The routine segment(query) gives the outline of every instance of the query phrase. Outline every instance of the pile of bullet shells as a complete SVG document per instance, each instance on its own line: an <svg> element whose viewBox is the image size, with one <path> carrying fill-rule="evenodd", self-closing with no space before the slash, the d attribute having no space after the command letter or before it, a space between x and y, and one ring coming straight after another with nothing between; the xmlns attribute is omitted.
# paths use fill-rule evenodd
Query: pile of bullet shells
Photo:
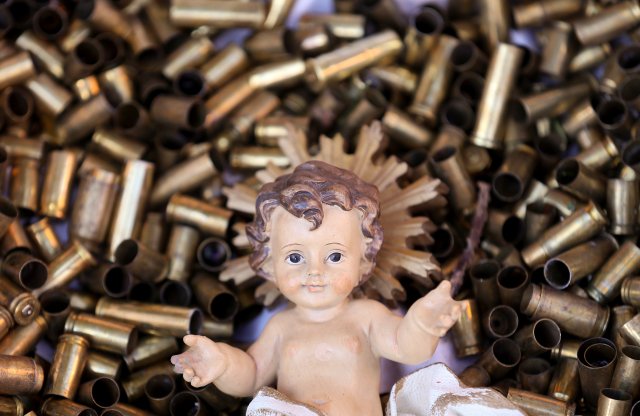
<svg viewBox="0 0 640 416"><path fill-rule="evenodd" d="M248 254L242 231L252 216L228 206L224 189L238 184L256 189L258 171L293 164L280 145L293 127L304 133L312 156L323 139L341 137L347 153L356 150L361 127L378 120L388 141L384 152L409 166L397 185L405 188L424 177L438 179L448 187L447 204L431 204L414 210L437 224L425 237L403 242L414 249L432 253L443 270L421 283L406 271L397 271L398 296L391 298L365 293L390 305L407 307L465 261L464 248L479 209L478 182L492 184L488 218L458 295L465 311L451 331L458 357L478 357L459 377L469 386L492 386L530 415L640 415L640 76L640 4L630 0L449 0L444 8L432 3L403 11L394 0L335 0L335 14L304 14L291 29L285 25L295 0L6 0L0 6L0 416L243 415L249 399L229 397L211 385L197 390L173 373L168 357L181 351L184 334L199 334L233 343L234 329L279 298L277 290L250 274L241 283L219 278L232 261ZM42 345L50 345L53 357L41 357Z"/></svg>

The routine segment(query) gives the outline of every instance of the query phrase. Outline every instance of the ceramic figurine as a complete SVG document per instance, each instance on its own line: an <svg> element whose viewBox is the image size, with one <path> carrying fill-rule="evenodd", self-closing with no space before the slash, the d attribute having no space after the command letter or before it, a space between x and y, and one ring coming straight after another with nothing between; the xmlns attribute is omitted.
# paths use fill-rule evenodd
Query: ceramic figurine
<svg viewBox="0 0 640 416"><path fill-rule="evenodd" d="M440 339L456 321L462 309L451 297L449 282L445 281L411 306L404 317L397 316L378 301L366 299L351 299L352 290L366 280L374 268L376 255L382 243L383 232L379 222L378 190L349 171L318 161L311 161L298 166L293 172L263 186L256 201L256 218L246 230L254 250L250 258L251 267L261 276L272 281L291 303L291 307L273 316L257 340L246 352L202 336L188 335L183 338L188 350L171 358L176 371L196 388L212 383L223 392L236 396L255 396L247 414L336 415L382 415L379 393L381 357L402 363L414 364L423 362L432 356Z"/></svg>

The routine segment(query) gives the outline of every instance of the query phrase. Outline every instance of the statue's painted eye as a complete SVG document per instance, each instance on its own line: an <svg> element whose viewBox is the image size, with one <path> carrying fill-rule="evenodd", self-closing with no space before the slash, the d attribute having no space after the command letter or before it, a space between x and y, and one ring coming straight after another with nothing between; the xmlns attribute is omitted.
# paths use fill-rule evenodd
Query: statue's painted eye
<svg viewBox="0 0 640 416"><path fill-rule="evenodd" d="M328 258L329 261L333 263L337 263L341 261L343 256L342 253L336 252L335 253L331 253Z"/></svg>
<svg viewBox="0 0 640 416"><path fill-rule="evenodd" d="M298 264L302 262L303 258L301 254L297 253L292 253L287 256L286 261L289 264Z"/></svg>

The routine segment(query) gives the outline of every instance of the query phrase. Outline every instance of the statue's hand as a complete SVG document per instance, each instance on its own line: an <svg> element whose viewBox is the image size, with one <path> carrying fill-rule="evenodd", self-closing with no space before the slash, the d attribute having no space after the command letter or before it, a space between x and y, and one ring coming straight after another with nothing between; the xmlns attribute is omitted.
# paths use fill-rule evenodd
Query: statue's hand
<svg viewBox="0 0 640 416"><path fill-rule="evenodd" d="M185 381L190 382L193 387L201 387L213 382L224 373L227 367L227 358L220 348L215 342L204 336L186 335L183 339L184 343L191 348L181 354L172 356L170 361L174 366L174 372L182 374Z"/></svg>
<svg viewBox="0 0 640 416"><path fill-rule="evenodd" d="M416 317L421 328L429 334L440 337L444 336L449 329L456 323L461 313L461 304L450 297L451 289L451 284L447 281L442 281L437 287L415 303L412 307L415 311Z"/></svg>

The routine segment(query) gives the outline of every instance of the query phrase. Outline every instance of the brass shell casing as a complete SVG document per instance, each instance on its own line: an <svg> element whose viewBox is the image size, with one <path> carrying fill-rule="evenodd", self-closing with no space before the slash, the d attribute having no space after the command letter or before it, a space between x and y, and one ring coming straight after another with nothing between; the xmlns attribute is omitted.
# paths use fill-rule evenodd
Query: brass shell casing
<svg viewBox="0 0 640 416"><path fill-rule="evenodd" d="M449 187L452 204L456 210L460 211L464 215L470 214L474 210L476 199L476 189L466 169L459 151L455 148L450 146L446 146L431 156L431 163L436 173Z"/></svg>
<svg viewBox="0 0 640 416"><path fill-rule="evenodd" d="M56 127L56 144L65 145L74 144L92 132L97 127L107 122L111 116L114 109L107 99L105 95L101 93L87 101L70 108L60 119Z"/></svg>
<svg viewBox="0 0 640 416"><path fill-rule="evenodd" d="M2 375L0 382L0 394L13 395L18 395L22 394L27 395L36 394L40 392L44 382L44 369L32 358L28 357L4 355L0 355L0 372Z"/></svg>
<svg viewBox="0 0 640 416"><path fill-rule="evenodd" d="M513 340L506 338L501 338L494 341L490 347L482 354L476 364L482 367L490 374L492 381L499 380L507 374L519 364L521 357L519 346Z"/></svg>
<svg viewBox="0 0 640 416"><path fill-rule="evenodd" d="M491 57L481 98L477 109L476 124L470 137L471 142L477 146L498 149L502 147L503 124L506 116L507 102L514 87L523 54L522 48L507 44L499 44Z"/></svg>
<svg viewBox="0 0 640 416"><path fill-rule="evenodd" d="M615 367L617 356L617 351L614 344L610 340L603 338L591 338L582 342L578 350L579 376L583 398L589 407L595 408L598 401L599 395L601 390L609 386Z"/></svg>
<svg viewBox="0 0 640 416"><path fill-rule="evenodd" d="M627 305L619 305L611 308L612 315L610 319L611 321L609 327L608 336L615 344L617 349L621 351L624 346L629 345L620 332L620 328L634 317L636 313L635 309L631 306Z"/></svg>
<svg viewBox="0 0 640 416"><path fill-rule="evenodd" d="M148 212L140 234L139 242L152 250L158 252L163 252L166 241L166 235L164 214L157 212Z"/></svg>
<svg viewBox="0 0 640 416"><path fill-rule="evenodd" d="M28 80L25 85L34 97L37 107L43 112L51 116L56 117L63 113L69 106L73 100L73 96L69 90L61 85L47 74L43 72L34 78Z"/></svg>
<svg viewBox="0 0 640 416"><path fill-rule="evenodd" d="M196 255L197 247L200 240L200 234L197 229L187 225L177 223L172 226L166 251L169 261L169 268L167 274L167 279L182 282L186 282L190 276L193 265Z"/></svg>
<svg viewBox="0 0 640 416"><path fill-rule="evenodd" d="M30 241L27 236L26 233L19 220L17 218L10 222L10 223L0 242L0 254L4 256L15 250L23 250L28 252L32 252L32 247Z"/></svg>
<svg viewBox="0 0 640 416"><path fill-rule="evenodd" d="M115 319L135 324L141 332L157 335L162 335L183 336L186 334L198 333L202 325L202 314L198 309L166 305L152 304L131 301L125 302L103 297L99 301L96 307L96 315Z"/></svg>
<svg viewBox="0 0 640 416"><path fill-rule="evenodd" d="M101 169L93 169L81 174L76 200L72 209L69 228L71 237L79 240L86 244L93 250L97 250L106 239L111 221L116 199L119 189L120 175Z"/></svg>
<svg viewBox="0 0 640 416"><path fill-rule="evenodd" d="M640 314L637 314L623 325L620 327L619 332L623 338L628 343L632 345L640 346Z"/></svg>
<svg viewBox="0 0 640 416"><path fill-rule="evenodd" d="M459 358L477 354L481 351L482 339L480 316L477 305L475 300L471 299L461 301L463 312L458 320L452 328L454 344L456 349L456 354Z"/></svg>
<svg viewBox="0 0 640 416"><path fill-rule="evenodd" d="M46 335L48 340L54 343L64 331L65 322L71 311L71 300L68 292L59 290L53 290L43 294L40 298L42 309L42 316L46 319L47 325Z"/></svg>
<svg viewBox="0 0 640 416"><path fill-rule="evenodd" d="M546 394L552 374L552 368L549 362L541 358L529 358L522 361L518 370L518 377L522 385L523 389L540 394Z"/></svg>
<svg viewBox="0 0 640 416"><path fill-rule="evenodd" d="M176 392L176 383L173 375L163 374L157 374L150 378L145 385L144 392L150 407L157 415L165 416L169 414L168 408L170 401Z"/></svg>
<svg viewBox="0 0 640 416"><path fill-rule="evenodd" d="M170 362L167 360L144 368L132 373L127 379L121 381L122 388L129 402L132 402L140 398L144 395L144 389L147 382L153 376L160 374L165 374L174 375L173 368Z"/></svg>
<svg viewBox="0 0 640 416"><path fill-rule="evenodd" d="M96 411L86 406L77 403L71 400L65 398L51 397L46 400L42 406L42 416L96 416L98 415Z"/></svg>
<svg viewBox="0 0 640 416"><path fill-rule="evenodd" d="M394 106L389 106L382 119L383 130L395 141L408 148L412 149L428 147L434 139L434 133L415 121L405 112Z"/></svg>
<svg viewBox="0 0 640 416"><path fill-rule="evenodd" d="M83 376L90 379L104 376L119 380L122 369L122 361L120 357L113 355L90 350L88 354L87 361L84 369Z"/></svg>
<svg viewBox="0 0 640 416"><path fill-rule="evenodd" d="M497 286L497 277L501 268L499 263L495 260L480 260L472 265L469 270L469 275L476 301L481 311L486 312L499 305L500 301Z"/></svg>
<svg viewBox="0 0 640 416"><path fill-rule="evenodd" d="M290 165L290 161L280 148L268 148L256 146L233 147L229 156L229 163L233 168L240 169L265 169L269 164L273 164L278 167L283 168Z"/></svg>
<svg viewBox="0 0 640 416"><path fill-rule="evenodd" d="M523 327L514 335L513 339L517 342L521 349L521 353L525 356L537 356L551 350L560 344L561 336L561 331L558 325L550 319L542 318L529 325Z"/></svg>
<svg viewBox="0 0 640 416"><path fill-rule="evenodd" d="M125 163L130 160L136 160L141 159L146 154L148 147L145 143L124 137L115 131L103 128L97 128L94 133L91 140L95 147L95 149L101 153L105 154L111 158L120 162Z"/></svg>
<svg viewBox="0 0 640 416"><path fill-rule="evenodd" d="M69 199L78 161L76 154L74 152L66 150L50 151L48 158L48 162L40 198L40 210L42 214L59 219L65 218L67 213L69 203Z"/></svg>
<svg viewBox="0 0 640 416"><path fill-rule="evenodd" d="M575 245L587 240L597 234L607 225L608 221L606 215L593 202L589 202L585 207L578 209L559 223L545 231L539 239L527 246L522 251L522 258L529 267L544 263L548 259Z"/></svg>
<svg viewBox="0 0 640 416"><path fill-rule="evenodd" d="M170 22L174 25L180 27L188 27L211 26L218 28L230 28L240 26L258 28L262 26L265 18L265 5L261 3L245 2L233 2L201 0L182 0L172 3L169 12Z"/></svg>
<svg viewBox="0 0 640 416"><path fill-rule="evenodd" d="M625 277L633 275L640 270L640 248L635 244L633 240L626 240L620 247L604 264L597 272L589 283L586 290L590 297L602 304L608 303L619 295L622 284Z"/></svg>
<svg viewBox="0 0 640 416"><path fill-rule="evenodd" d="M574 416L576 404L561 401L539 394L511 387L508 392L507 398L519 408L530 414L543 414L569 416Z"/></svg>
<svg viewBox="0 0 640 416"><path fill-rule="evenodd" d="M175 193L184 192L188 192L198 187L214 176L218 171L212 159L218 155L212 151L200 155L175 165L158 178L151 192L149 203L152 206L157 206L167 201Z"/></svg>
<svg viewBox="0 0 640 416"><path fill-rule="evenodd" d="M503 163L498 171L494 176L492 182L492 189L494 194L501 200L505 202L514 202L520 199L527 188L529 182L534 172L537 162L537 155L533 148L526 145L520 145L508 153Z"/></svg>
<svg viewBox="0 0 640 416"><path fill-rule="evenodd" d="M197 67L204 63L213 53L215 49L214 44L207 36L201 37L193 37L191 38L168 56L162 68L162 72L167 78L172 79L176 77L182 70L189 68Z"/></svg>
<svg viewBox="0 0 640 416"><path fill-rule="evenodd" d="M113 378L105 377L98 377L80 385L76 396L76 400L91 407L104 409L113 406L119 401L120 395L120 389L118 384Z"/></svg>
<svg viewBox="0 0 640 416"><path fill-rule="evenodd" d="M575 401L579 394L580 384L578 372L578 361L574 358L562 358L557 365L547 391L547 395L555 399L570 403Z"/></svg>
<svg viewBox="0 0 640 416"><path fill-rule="evenodd" d="M211 275L200 272L193 277L190 282L192 288L196 299L201 308L207 312L211 317L218 321L229 321L233 319L239 310L239 301L233 292Z"/></svg>
<svg viewBox="0 0 640 416"><path fill-rule="evenodd" d="M149 366L164 359L168 359L170 356L179 352L179 347L175 337L169 336L162 337L158 336L146 336L141 338L136 347L128 354L122 357L130 372Z"/></svg>
<svg viewBox="0 0 640 416"><path fill-rule="evenodd" d="M4 338L0 339L0 354L12 355L16 356L25 355L31 351L42 337L47 329L47 322L43 316L37 316L30 324L23 326L18 326L8 333Z"/></svg>
<svg viewBox="0 0 640 416"><path fill-rule="evenodd" d="M115 251L115 261L126 268L133 276L141 280L150 282L157 283L165 279L169 270L169 260L164 254L154 251L143 245L136 240L128 239L121 242Z"/></svg>
<svg viewBox="0 0 640 416"><path fill-rule="evenodd" d="M538 0L524 4L520 4L513 6L513 17L515 26L520 28L542 26L551 21L564 18L569 17L582 11L584 6L582 1L578 0Z"/></svg>
<svg viewBox="0 0 640 416"><path fill-rule="evenodd" d="M610 388L624 391L630 394L633 399L637 398L640 394L640 346L624 346L619 352L619 358L612 377Z"/></svg>
<svg viewBox="0 0 640 416"><path fill-rule="evenodd" d="M402 48L402 42L396 33L390 30L386 30L353 42L329 52L307 60L307 71L305 75L306 80L311 89L318 92L328 83L338 82L348 77L352 74L364 68L393 57L399 54Z"/></svg>
<svg viewBox="0 0 640 416"><path fill-rule="evenodd" d="M35 249L45 262L49 263L62 252L62 246L56 233L47 217L45 217L40 220L26 227L26 231L29 237L32 241Z"/></svg>
<svg viewBox="0 0 640 416"><path fill-rule="evenodd" d="M630 412L632 404L632 396L628 393L622 390L611 388L603 388L600 393L597 404L597 414L605 416L622 415L631 414Z"/></svg>
<svg viewBox="0 0 640 416"><path fill-rule="evenodd" d="M39 184L39 173L40 163L37 159L20 158L14 161L11 167L11 174L9 194L10 198L15 205L17 207L32 213L36 212L38 208Z"/></svg>
<svg viewBox="0 0 640 416"><path fill-rule="evenodd" d="M232 213L231 211L206 203L200 200L183 195L176 194L171 197L166 209L166 216L168 221L195 226L204 233L222 237L226 235L227 230Z"/></svg>
<svg viewBox="0 0 640 416"><path fill-rule="evenodd" d="M599 269L602 265L618 247L617 241L610 234L603 234L602 236L576 246L547 261L544 267L544 276L549 285L559 290L563 290Z"/></svg>
<svg viewBox="0 0 640 416"><path fill-rule="evenodd" d="M524 293L520 310L532 319L548 318L556 322L561 329L573 335L584 338L601 336L605 331L608 323L610 312L608 308L599 305L591 299L586 299L570 293L558 291L549 287L531 284Z"/></svg>
<svg viewBox="0 0 640 416"><path fill-rule="evenodd" d="M0 305L5 307L11 313L16 324L21 325L26 325L32 322L38 315L40 311L40 304L33 294L26 291L22 288L18 286L6 277L0 275Z"/></svg>
<svg viewBox="0 0 640 416"><path fill-rule="evenodd" d="M65 324L65 332L81 335L89 341L92 348L103 351L124 355L129 354L137 344L138 334L135 325L130 324L89 314L72 312L68 317Z"/></svg>
<svg viewBox="0 0 640 416"><path fill-rule="evenodd" d="M272 115L257 121L254 127L254 135L257 144L265 146L277 146L279 138L285 137L289 134L288 127L290 124L294 129L299 129L307 133L309 126L309 117L305 116Z"/></svg>
<svg viewBox="0 0 640 416"><path fill-rule="evenodd" d="M627 277L623 282L621 289L621 294L622 300L625 304L630 305L636 308L640 308L640 278L636 277Z"/></svg>
<svg viewBox="0 0 640 416"><path fill-rule="evenodd" d="M201 66L200 70L205 80L207 87L211 90L219 88L227 82L247 69L249 65L249 59L246 51L242 48L235 44L231 43L213 56L214 57Z"/></svg>
<svg viewBox="0 0 640 416"><path fill-rule="evenodd" d="M640 204L640 191L637 180L632 181L619 178L609 178L607 182L607 210L611 219L610 232L615 235L629 235L634 234L637 229L638 207Z"/></svg>
<svg viewBox="0 0 640 416"><path fill-rule="evenodd" d="M17 396L0 396L0 413L4 415L11 416L21 416L25 415L25 408L24 404L21 399ZM34 412L30 412L26 415L31 416L37 416Z"/></svg>
<svg viewBox="0 0 640 416"><path fill-rule="evenodd" d="M484 315L482 320L484 332L488 337L495 338L510 337L517 331L519 320L517 312L512 307L505 305L499 305L492 308Z"/></svg>
<svg viewBox="0 0 640 416"><path fill-rule="evenodd" d="M586 46L590 46L604 43L616 36L636 26L640 20L640 6L633 2L625 2L612 5L591 16L586 16L578 19L573 22L574 31L577 38L582 45Z"/></svg>
<svg viewBox="0 0 640 416"><path fill-rule="evenodd" d="M31 78L36 76L36 72L34 64L30 54L26 51L22 51L0 60L0 87L3 89L9 86L19 84Z"/></svg>
<svg viewBox="0 0 640 416"><path fill-rule="evenodd" d="M79 242L73 241L68 248L52 261L49 265L49 278L43 286L36 290L32 291L33 295L39 296L43 293L54 288L62 287L67 285L78 275L84 271L97 264L96 260L92 254Z"/></svg>
<svg viewBox="0 0 640 416"><path fill-rule="evenodd" d="M437 116L444 100L453 77L454 73L451 61L452 54L458 44L457 39L447 35L442 35L436 44L427 64L425 65L416 90L413 101L408 111L412 114L423 119L428 126L433 127L437 124Z"/></svg>
<svg viewBox="0 0 640 416"><path fill-rule="evenodd" d="M17 250L10 253L4 258L0 267L0 272L11 279L25 290L33 290L42 286L45 282L48 276L48 270L46 264L25 251Z"/></svg>
<svg viewBox="0 0 640 416"><path fill-rule="evenodd" d="M44 394L51 395L55 395L67 398L73 398L75 395L80 384L82 373L86 364L89 343L83 336L72 334L62 334L58 341L44 391Z"/></svg>
<svg viewBox="0 0 640 416"><path fill-rule="evenodd" d="M127 162L122 175L122 181L121 190L114 209L113 220L110 229L108 240L110 257L113 257L118 246L124 240L132 238L137 238L142 224L142 217L146 209L147 203L151 190L153 180L154 164L144 161L137 160Z"/></svg>

